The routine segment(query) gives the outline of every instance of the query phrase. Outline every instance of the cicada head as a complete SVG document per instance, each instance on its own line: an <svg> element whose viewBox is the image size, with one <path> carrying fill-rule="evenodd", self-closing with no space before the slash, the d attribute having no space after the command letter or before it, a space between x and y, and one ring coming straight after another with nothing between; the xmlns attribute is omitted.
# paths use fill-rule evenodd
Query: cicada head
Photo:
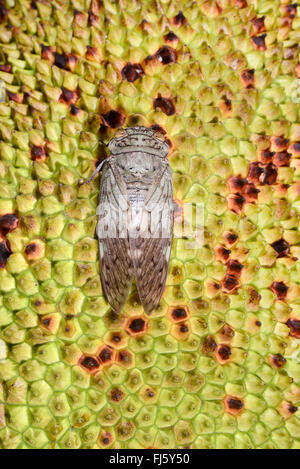
<svg viewBox="0 0 300 469"><path fill-rule="evenodd" d="M154 129L141 126L136 126L118 130L114 138L110 141L108 146L111 153L115 155L123 153L134 152L140 152L149 153L157 156L161 158L165 158L169 151L169 147L162 132Z"/></svg>

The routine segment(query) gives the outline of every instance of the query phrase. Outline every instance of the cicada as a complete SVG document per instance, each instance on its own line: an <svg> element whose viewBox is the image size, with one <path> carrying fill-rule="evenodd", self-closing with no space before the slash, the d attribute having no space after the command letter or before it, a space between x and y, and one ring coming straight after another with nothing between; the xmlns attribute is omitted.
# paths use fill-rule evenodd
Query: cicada
<svg viewBox="0 0 300 469"><path fill-rule="evenodd" d="M132 284L135 279L140 300L146 313L150 313L157 307L163 292L168 271L173 233L173 193L172 172L167 158L169 147L163 135L153 129L140 126L119 130L108 146L110 154L97 168L90 180L102 169L99 203L97 211L98 221L96 230L99 243L101 278L104 291L108 301L115 312L120 312L127 298Z"/></svg>

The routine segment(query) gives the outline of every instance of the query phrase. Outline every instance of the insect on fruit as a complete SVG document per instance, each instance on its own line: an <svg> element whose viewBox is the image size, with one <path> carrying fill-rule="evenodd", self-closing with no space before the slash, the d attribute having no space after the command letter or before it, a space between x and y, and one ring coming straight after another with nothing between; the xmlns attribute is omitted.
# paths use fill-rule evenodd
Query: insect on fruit
<svg viewBox="0 0 300 469"><path fill-rule="evenodd" d="M98 218L97 233L99 241L101 274L102 284L107 298L114 311L119 312L125 303L132 283L135 277L139 296L144 309L148 314L157 307L163 292L167 275L173 234L173 193L172 174L167 157L169 147L162 134L152 129L139 126L119 130L114 138L109 143L110 156L99 165L88 182L102 169L99 205L97 211Z"/></svg>

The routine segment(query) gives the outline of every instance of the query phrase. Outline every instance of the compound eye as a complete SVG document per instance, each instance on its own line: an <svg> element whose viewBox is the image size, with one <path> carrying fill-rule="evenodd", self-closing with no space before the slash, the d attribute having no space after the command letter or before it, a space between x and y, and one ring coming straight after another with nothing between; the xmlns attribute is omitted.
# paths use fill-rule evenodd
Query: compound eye
<svg viewBox="0 0 300 469"><path fill-rule="evenodd" d="M115 137L115 138L119 138L123 137L127 134L125 129L120 129L116 132Z"/></svg>
<svg viewBox="0 0 300 469"><path fill-rule="evenodd" d="M163 141L165 141L165 137L163 133L162 132L158 130L158 131L155 132L155 136L158 140Z"/></svg>

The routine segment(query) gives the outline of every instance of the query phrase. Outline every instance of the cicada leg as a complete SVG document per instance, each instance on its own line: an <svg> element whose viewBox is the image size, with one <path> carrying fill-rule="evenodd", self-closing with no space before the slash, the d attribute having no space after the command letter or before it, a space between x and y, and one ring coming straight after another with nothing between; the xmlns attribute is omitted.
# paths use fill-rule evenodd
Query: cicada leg
<svg viewBox="0 0 300 469"><path fill-rule="evenodd" d="M84 181L79 183L80 186L91 182L97 175L101 170L105 162L107 162L107 159L105 159L99 164L93 173L90 178Z"/></svg>

